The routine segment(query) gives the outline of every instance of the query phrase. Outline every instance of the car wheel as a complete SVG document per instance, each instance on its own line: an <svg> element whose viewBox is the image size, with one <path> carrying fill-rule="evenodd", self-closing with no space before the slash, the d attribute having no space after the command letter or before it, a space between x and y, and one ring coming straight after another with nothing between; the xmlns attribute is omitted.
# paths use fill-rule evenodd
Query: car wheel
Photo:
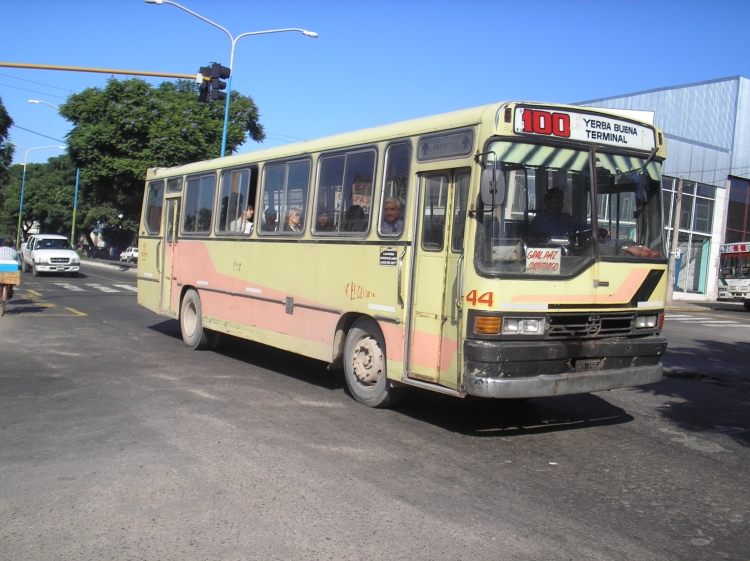
<svg viewBox="0 0 750 561"><path fill-rule="evenodd" d="M28 273L30 269L28 265L24 260L22 263L21 268L24 273Z"/></svg>
<svg viewBox="0 0 750 561"><path fill-rule="evenodd" d="M209 347L209 340L206 332L202 326L202 312L200 298L197 291L191 289L186 292L181 305L180 322L181 331L184 343L192 350L203 350Z"/></svg>
<svg viewBox="0 0 750 561"><path fill-rule="evenodd" d="M38 277L40 276L40 272L37 269L35 265L33 265L31 266L32 270L32 273L34 277Z"/></svg>
<svg viewBox="0 0 750 561"><path fill-rule="evenodd" d="M381 408L392 406L402 398L405 391L404 387L394 386L393 382L387 379L387 370L384 339L378 324L370 318L361 318L354 323L347 336L344 354L344 367L346 383L351 393L356 400L370 407Z"/></svg>

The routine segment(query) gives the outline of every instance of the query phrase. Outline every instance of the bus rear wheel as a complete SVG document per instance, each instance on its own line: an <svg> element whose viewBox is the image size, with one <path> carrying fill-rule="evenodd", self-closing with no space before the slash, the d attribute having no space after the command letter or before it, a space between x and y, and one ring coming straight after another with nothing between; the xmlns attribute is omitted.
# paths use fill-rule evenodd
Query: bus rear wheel
<svg viewBox="0 0 750 561"><path fill-rule="evenodd" d="M345 346L344 368L347 385L354 398L365 405L376 408L384 408L392 406L402 398L405 391L404 387L396 387L387 377L387 372L384 337L377 323L369 318L361 318L354 323L347 336Z"/></svg>
<svg viewBox="0 0 750 561"><path fill-rule="evenodd" d="M186 292L181 305L180 322L181 332L183 340L187 347L193 350L203 350L209 347L209 342L208 336L202 325L202 312L200 298L197 291L191 289Z"/></svg>

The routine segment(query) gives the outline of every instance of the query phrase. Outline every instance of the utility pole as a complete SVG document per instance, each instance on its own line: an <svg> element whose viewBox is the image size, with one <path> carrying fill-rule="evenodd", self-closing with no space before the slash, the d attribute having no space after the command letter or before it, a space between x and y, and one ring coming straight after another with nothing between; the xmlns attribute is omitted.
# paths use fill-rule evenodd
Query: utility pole
<svg viewBox="0 0 750 561"><path fill-rule="evenodd" d="M683 186L683 176L679 177L677 191L675 201L673 217L673 226L671 246L668 263L668 276L666 298L666 305L672 305L673 299L673 292L676 273L675 269L676 265L676 257L678 246L678 241L681 217L681 209Z"/></svg>

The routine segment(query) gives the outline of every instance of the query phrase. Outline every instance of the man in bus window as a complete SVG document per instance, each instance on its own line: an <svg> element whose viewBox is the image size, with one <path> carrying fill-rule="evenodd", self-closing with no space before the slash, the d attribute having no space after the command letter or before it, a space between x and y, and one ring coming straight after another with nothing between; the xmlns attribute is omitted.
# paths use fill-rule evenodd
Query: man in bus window
<svg viewBox="0 0 750 561"><path fill-rule="evenodd" d="M265 221L263 225L263 231L271 232L275 232L277 228L277 223L276 225L277 218L277 214L275 210L271 208L267 208L264 213L265 217Z"/></svg>
<svg viewBox="0 0 750 561"><path fill-rule="evenodd" d="M385 234L400 234L403 229L404 222L402 218L400 218L401 204L399 200L395 198L389 197L384 200L383 219L381 225L381 232Z"/></svg>
<svg viewBox="0 0 750 561"><path fill-rule="evenodd" d="M300 209L294 208L290 208L287 217L286 221L283 228L283 231L296 232L302 232L301 219L301 213Z"/></svg>
<svg viewBox="0 0 750 561"><path fill-rule="evenodd" d="M564 193L560 188L554 187L547 191L544 197L545 209L538 212L530 225L531 233L544 234L550 237L567 237L571 235L589 229L588 225L577 220L568 213L563 212L564 202Z"/></svg>
<svg viewBox="0 0 750 561"><path fill-rule="evenodd" d="M330 214L327 208L323 207L318 209L318 214L315 229L316 232L328 232L333 230L333 223L330 217Z"/></svg>

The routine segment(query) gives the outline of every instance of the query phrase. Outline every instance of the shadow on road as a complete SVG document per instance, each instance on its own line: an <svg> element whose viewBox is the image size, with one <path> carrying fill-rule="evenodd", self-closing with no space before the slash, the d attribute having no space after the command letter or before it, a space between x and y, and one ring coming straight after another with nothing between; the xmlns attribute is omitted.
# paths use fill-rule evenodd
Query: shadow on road
<svg viewBox="0 0 750 561"><path fill-rule="evenodd" d="M393 408L395 412L449 431L477 437L506 437L574 430L600 426L614 425L631 422L634 418L623 410L594 395L566 396L527 400L495 400L472 398L461 399L411 387L403 400ZM261 344L227 336L216 352L226 357L331 391L348 391L342 370L329 371L325 363ZM176 339L181 339L179 324L176 320L169 320L148 327L155 331Z"/></svg>
<svg viewBox="0 0 750 561"><path fill-rule="evenodd" d="M411 391L395 409L403 414L420 421L429 423L450 431L477 437L507 437L575 430L599 426L616 425L631 422L634 418L623 410L592 394L523 400L498 400L471 398L460 399L424 391Z"/></svg>
<svg viewBox="0 0 750 561"><path fill-rule="evenodd" d="M715 340L696 341L694 346L667 353L663 362L665 366L665 379L659 384L644 387L639 390L661 396L673 398L668 407L662 407L659 411L664 418L687 430L726 434L745 447L750 447L750 368L747 361L750 356L750 342L725 343Z"/></svg>

